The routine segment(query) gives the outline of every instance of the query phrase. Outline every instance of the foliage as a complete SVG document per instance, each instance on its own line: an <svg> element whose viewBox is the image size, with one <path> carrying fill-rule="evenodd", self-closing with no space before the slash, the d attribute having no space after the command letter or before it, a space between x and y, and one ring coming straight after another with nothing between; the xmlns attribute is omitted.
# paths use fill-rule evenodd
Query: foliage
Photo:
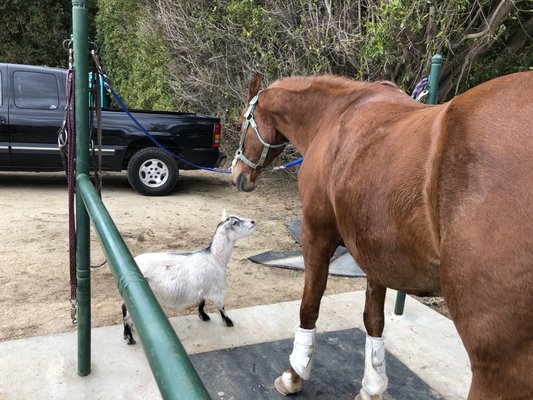
<svg viewBox="0 0 533 400"><path fill-rule="evenodd" d="M72 30L71 14L72 4L71 0L46 0L38 1L12 0L3 0L0 4L0 62L53 66L51 67L67 67L67 54L63 46L63 40L70 38ZM89 1L88 6L90 15L94 14L94 1ZM94 25L89 25L89 34L93 32Z"/></svg>
<svg viewBox="0 0 533 400"><path fill-rule="evenodd" d="M68 13L69 0L56 1L30 2L19 0L8 0L0 3L0 51L2 62L56 66L66 66L66 61L65 51L62 46L62 41L70 36L70 13Z"/></svg>
<svg viewBox="0 0 533 400"><path fill-rule="evenodd" d="M409 93L422 77L428 74L431 58L436 53L442 54L445 60L440 81L439 102L448 99L472 86L496 76L533 68L533 11L529 0L167 0L89 0L90 22L95 21L97 29L90 25L90 37L97 40L103 65L114 87L129 107L202 112L220 116L225 124L226 138L236 140L238 133L232 124L241 112L249 78L256 70L264 75L265 85L282 76L333 73L364 80L389 79ZM4 0L0 5L0 47L1 61L66 67L66 54L61 43L71 32L71 0L42 1Z"/></svg>
<svg viewBox="0 0 533 400"><path fill-rule="evenodd" d="M176 110L176 105L173 94L168 85L168 70L172 63L165 43L156 25L149 23L146 17L148 11L149 2L134 0L98 0L98 12L96 17L97 33L97 40L100 46L100 57L106 73L110 79L110 83L129 108L169 110Z"/></svg>
<svg viewBox="0 0 533 400"><path fill-rule="evenodd" d="M284 76L329 73L339 74L365 80L387 79L396 82L404 90L411 91L419 80L428 73L432 55L441 53L445 60L441 78L439 100L444 100L467 88L498 75L530 68L532 63L533 14L526 7L526 0L347 0L201 0L193 2L166 0L154 0L145 18L160 28L172 61L169 82L179 106L219 115L227 122L236 121L242 107L248 79L254 70L261 72L267 83ZM239 134L235 130L233 140Z"/></svg>

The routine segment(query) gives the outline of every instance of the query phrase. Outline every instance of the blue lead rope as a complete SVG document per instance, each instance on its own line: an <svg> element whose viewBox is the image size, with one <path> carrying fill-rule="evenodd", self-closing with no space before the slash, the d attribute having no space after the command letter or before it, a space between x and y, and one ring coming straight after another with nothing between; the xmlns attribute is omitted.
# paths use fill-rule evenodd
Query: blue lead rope
<svg viewBox="0 0 533 400"><path fill-rule="evenodd" d="M109 84L107 78L104 74L100 73L101 77L102 77L104 86L117 102L123 110L130 118L157 147L177 160L182 162L195 168L215 172L217 173L230 174L232 170L228 169L212 168L198 165L176 155L165 147L147 131L131 113L120 97ZM278 167L274 167L272 171L282 170L302 163L304 157L297 159Z"/></svg>
<svg viewBox="0 0 533 400"><path fill-rule="evenodd" d="M274 166L273 171L283 170L284 169L289 168L302 163L304 159L305 158L301 157L297 159L287 163L281 166L275 167Z"/></svg>
<svg viewBox="0 0 533 400"><path fill-rule="evenodd" d="M198 169L206 170L219 173L229 174L232 172L228 169L210 168L211 167L200 166L185 159L175 154L166 148L145 129L131 113L117 93L113 90L109 84L105 75L101 74L104 86L130 118L143 132L158 148L171 156L177 160Z"/></svg>
<svg viewBox="0 0 533 400"><path fill-rule="evenodd" d="M104 86L131 119L145 134L157 147L171 156L176 159L195 168L219 173L230 174L232 169L223 169L200 166L178 156L166 148L145 129L131 113L117 93L112 89L107 80L107 78L104 74L100 72L101 78L102 76ZM305 158L301 157L299 158L280 166L271 168L273 171L277 171L286 169L302 163ZM416 99L424 89L428 82L428 78L426 77L421 80L416 86L411 96Z"/></svg>

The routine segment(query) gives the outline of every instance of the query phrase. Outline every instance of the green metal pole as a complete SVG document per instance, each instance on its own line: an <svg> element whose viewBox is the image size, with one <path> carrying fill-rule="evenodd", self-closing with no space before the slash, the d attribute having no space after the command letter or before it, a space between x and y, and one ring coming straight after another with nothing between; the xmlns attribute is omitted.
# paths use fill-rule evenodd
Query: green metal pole
<svg viewBox="0 0 533 400"><path fill-rule="evenodd" d="M441 67L443 58L440 54L437 54L432 57L432 62L430 70L429 81L429 91L427 104L436 104L437 101L438 87L440 76Z"/></svg>
<svg viewBox="0 0 533 400"><path fill-rule="evenodd" d="M211 399L207 391L161 307L152 292L147 282L138 268L131 254L87 175L77 175L77 182L78 194L82 197L99 237L110 267L121 294L130 314L162 396L165 399Z"/></svg>
<svg viewBox="0 0 533 400"><path fill-rule="evenodd" d="M88 91L88 37L86 0L72 0L72 12L75 88L76 155L76 175L89 174L89 126ZM89 217L77 188L76 203L76 240L78 319L78 373L81 377L91 373L91 319L90 252Z"/></svg>
<svg viewBox="0 0 533 400"><path fill-rule="evenodd" d="M432 62L430 70L428 89L429 90L427 104L436 104L440 75L443 58L440 54L437 54L432 57ZM405 292L398 292L395 305L394 314L399 315L403 315L404 308L406 296Z"/></svg>
<svg viewBox="0 0 533 400"><path fill-rule="evenodd" d="M404 308L406 297L406 293L397 291L397 295L395 305L394 314L397 315L403 315Z"/></svg>

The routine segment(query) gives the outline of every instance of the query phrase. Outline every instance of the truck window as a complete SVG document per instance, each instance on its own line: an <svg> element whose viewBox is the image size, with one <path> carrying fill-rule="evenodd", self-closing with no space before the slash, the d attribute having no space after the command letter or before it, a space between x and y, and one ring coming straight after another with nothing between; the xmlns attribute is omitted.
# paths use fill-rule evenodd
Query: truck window
<svg viewBox="0 0 533 400"><path fill-rule="evenodd" d="M30 109L41 109L54 110L58 108L59 104L59 95L58 84L55 75L46 73L18 71L14 72L14 99L16 107Z"/></svg>
<svg viewBox="0 0 533 400"><path fill-rule="evenodd" d="M0 70L0 107L4 106L3 105L3 96L2 79L2 73Z"/></svg>

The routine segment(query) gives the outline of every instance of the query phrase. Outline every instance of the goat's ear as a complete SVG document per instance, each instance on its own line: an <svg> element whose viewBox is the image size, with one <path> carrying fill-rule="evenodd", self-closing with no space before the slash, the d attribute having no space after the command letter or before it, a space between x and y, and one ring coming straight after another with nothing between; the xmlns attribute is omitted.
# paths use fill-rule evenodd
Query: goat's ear
<svg viewBox="0 0 533 400"><path fill-rule="evenodd" d="M257 73L255 73L251 79L249 84L249 88L247 102L249 102L259 91L261 87L262 79L262 78L261 74Z"/></svg>
<svg viewBox="0 0 533 400"><path fill-rule="evenodd" d="M221 221L225 221L227 218L227 214L225 208L224 208L222 213L221 220Z"/></svg>

